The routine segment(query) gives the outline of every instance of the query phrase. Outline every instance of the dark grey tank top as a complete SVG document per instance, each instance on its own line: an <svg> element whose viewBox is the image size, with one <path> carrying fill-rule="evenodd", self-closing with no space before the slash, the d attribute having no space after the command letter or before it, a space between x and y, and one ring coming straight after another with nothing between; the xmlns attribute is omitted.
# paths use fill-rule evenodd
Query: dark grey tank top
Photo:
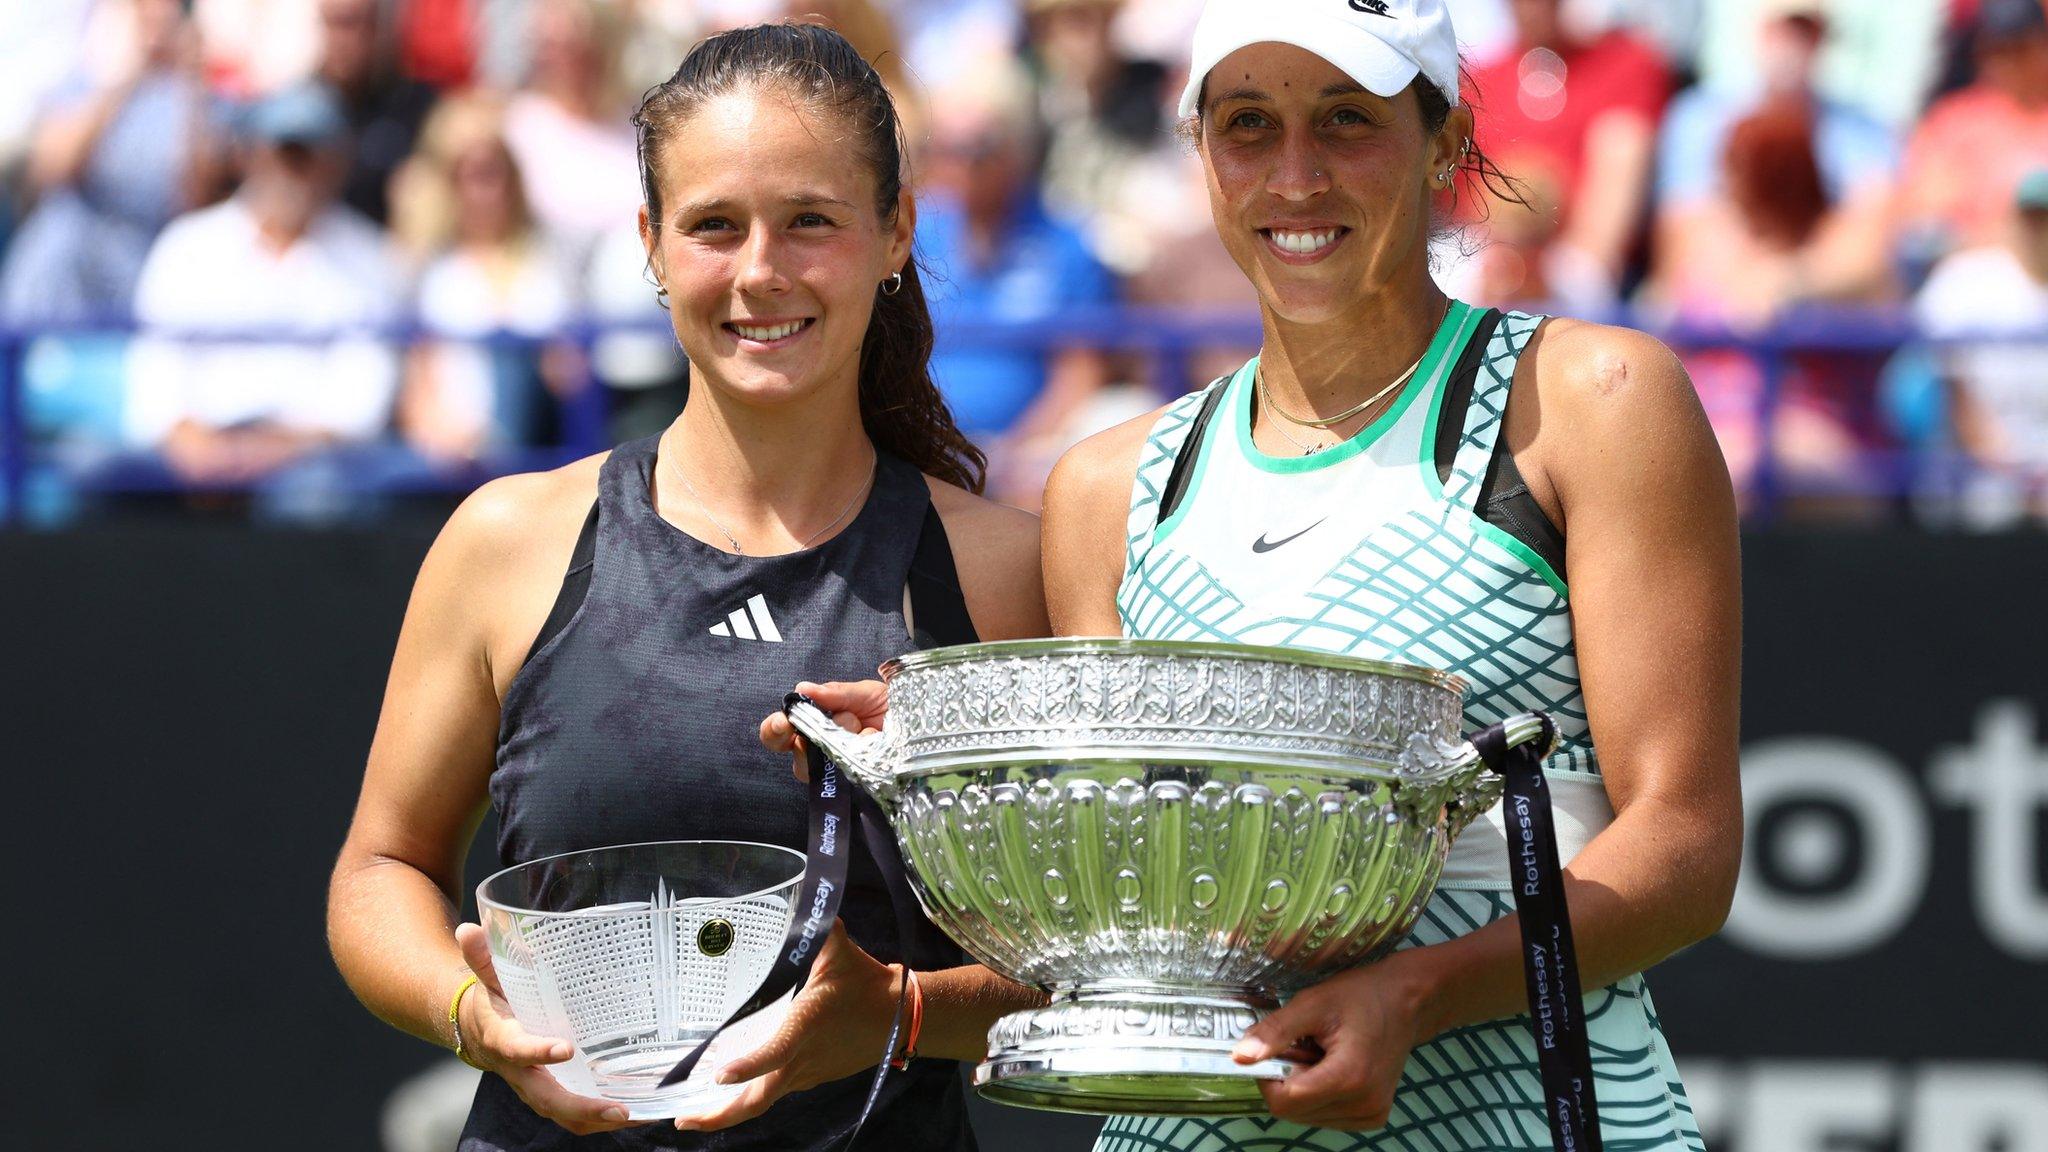
<svg viewBox="0 0 2048 1152"><path fill-rule="evenodd" d="M757 726L796 682L871 678L881 662L910 648L903 610L906 586L931 588L934 551L958 606L957 583L924 479L912 465L882 454L871 494L848 528L816 549L774 557L735 556L708 546L660 519L651 500L656 438L620 445L602 465L585 589L564 598L505 696L490 791L500 822L498 854L505 865L591 847L665 839L744 839L802 848L807 802L786 758L763 749ZM669 1148L792 1152L833 1147L858 1114L870 1077L862 1074L785 1097L762 1116L720 1133L679 1133L665 1123L579 1139L529 1110L498 1076L484 1076L460 1144L462 1152ZM922 1058L890 1076L859 1144L895 1152L955 1152L974 1149L955 1063ZM863 845L854 852L841 915L853 940L884 963L904 961L925 970L967 963L961 951L921 917L899 927L896 908L917 908L906 890L892 892ZM933 637L947 643L974 640L970 634Z"/></svg>

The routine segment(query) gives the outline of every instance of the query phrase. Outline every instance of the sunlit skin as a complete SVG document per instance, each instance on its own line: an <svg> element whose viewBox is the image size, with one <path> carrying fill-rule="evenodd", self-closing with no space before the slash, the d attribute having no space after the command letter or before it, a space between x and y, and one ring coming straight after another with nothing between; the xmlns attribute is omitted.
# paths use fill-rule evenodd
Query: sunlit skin
<svg viewBox="0 0 2048 1152"><path fill-rule="evenodd" d="M1436 176L1457 161L1472 124L1468 110L1454 108L1440 131L1428 133L1412 89L1389 99L1369 92L1328 61L1292 45L1262 42L1227 55L1209 75L1198 136L1214 220L1225 248L1258 291L1265 333L1262 361L1268 386L1279 401L1298 411L1342 409L1401 373L1428 343L1445 304L1429 275L1427 238ZM1328 238L1307 252L1289 251L1281 241L1306 236Z"/></svg>
<svg viewBox="0 0 2048 1152"><path fill-rule="evenodd" d="M880 284L907 264L915 220L909 195L903 194L893 220L884 222L877 206L875 180L863 165L847 163L848 144L831 115L812 111L774 92L744 90L711 100L672 132L664 147L660 176L663 220L656 229L643 206L639 222L653 272L669 293L671 323L691 366L693 388L707 385L721 409L801 403L816 411L818 420L858 427L857 386L860 350ZM799 330L768 340L760 330L793 323Z"/></svg>
<svg viewBox="0 0 2048 1152"><path fill-rule="evenodd" d="M1559 317L1545 322L1521 352L1500 436L1540 508L1571 540L1566 569L1575 656L1614 821L1569 863L1566 880L1582 984L1595 989L1642 970L1717 929L1728 911L1740 858L1741 818L1734 735L1739 731L1739 579L1734 504L1727 471L1690 381L1673 353L1644 334ZM1220 238L1260 294L1264 326L1260 360L1274 407L1330 414L1371 395L1417 360L1447 306L1427 266L1430 200L1439 174L1458 161L1472 118L1455 109L1440 132L1425 133L1413 88L1387 100L1362 92L1336 67L1299 48L1259 43L1227 56L1208 74L1198 140ZM1311 1127L1363 1131L1385 1126L1410 1052L1448 1030L1517 1014L1526 1007L1520 925L1512 914L1445 942L1407 949L1304 990L1251 1029L1232 1055L1247 1065L1311 1040L1322 1054L1285 1080L1260 1082L1265 1104L1274 1117ZM1055 467L1043 500L1047 604L1058 635L1126 635L1119 598L1125 583L1132 487L1161 413L1155 411L1082 441ZM1279 436L1261 407L1253 435L1267 453L1301 455ZM1288 252L1275 235L1330 234ZM1335 430L1347 436L1385 407L1380 404Z"/></svg>
<svg viewBox="0 0 2048 1152"><path fill-rule="evenodd" d="M880 205L877 167L834 109L801 104L771 82L766 89L742 87L649 127L659 165L649 176L658 218L639 220L650 269L668 293L671 324L693 371L686 408L662 435L647 497L660 518L706 544L756 557L785 555L837 538L877 462L858 403L860 346L884 281L907 265L914 220L908 198ZM329 935L339 969L372 1012L447 1049L460 1034L464 1054L501 1080L538 1116L580 1136L635 1126L615 1101L573 1095L544 1066L573 1059L574 1045L526 1030L510 1011L480 928L458 924L463 863L488 796L506 701L555 602L611 453L600 453L550 471L495 478L464 500L430 551L406 614L357 812L330 888ZM885 1048L902 970L879 962L835 928L791 1009L791 1027L724 1068L739 1092L709 1113L679 1119L676 1126L706 1130L744 1122L786 1095L871 1068ZM1035 519L929 475L924 482L951 544L962 598L978 636L991 641L1047 634ZM995 1019L1044 997L970 965L917 973L925 1007L918 1053L953 1060L978 1058ZM506 197L512 190L485 154L463 158L464 197ZM847 723L872 711L859 686L823 684L806 690ZM755 75L823 46L754 44ZM561 32L595 8L576 0L548 0L543 10ZM777 339L751 339L735 327L796 320L802 329ZM937 401L912 380L884 384L913 406ZM786 724L763 737L785 754L792 744ZM872 104L881 97L856 75L857 94ZM788 684L760 686L775 700Z"/></svg>

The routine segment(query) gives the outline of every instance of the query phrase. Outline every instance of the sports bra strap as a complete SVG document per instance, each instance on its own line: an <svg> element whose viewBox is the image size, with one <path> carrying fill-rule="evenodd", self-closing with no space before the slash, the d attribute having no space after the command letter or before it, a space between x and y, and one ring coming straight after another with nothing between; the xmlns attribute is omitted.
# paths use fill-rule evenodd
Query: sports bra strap
<svg viewBox="0 0 2048 1152"><path fill-rule="evenodd" d="M1543 318L1517 312L1504 313L1489 339L1474 380L1451 473L1444 485L1444 499L1477 514L1480 493L1504 422L1509 393L1521 355Z"/></svg>
<svg viewBox="0 0 2048 1152"><path fill-rule="evenodd" d="M1203 398L1185 435L1182 448L1177 454L1161 495L1156 523L1163 523L1173 515L1185 496L1194 472L1193 466L1200 453L1199 447L1207 427L1220 408L1228 389L1223 386L1228 376L1213 381L1203 393Z"/></svg>
<svg viewBox="0 0 2048 1152"><path fill-rule="evenodd" d="M522 662L526 663L566 627L587 597L595 558L599 505L595 500L582 525L573 552L569 568L548 615Z"/></svg>
<svg viewBox="0 0 2048 1152"><path fill-rule="evenodd" d="M908 588L912 611L914 645L919 648L975 643L979 638L966 605L948 536L935 506L928 506L910 569Z"/></svg>

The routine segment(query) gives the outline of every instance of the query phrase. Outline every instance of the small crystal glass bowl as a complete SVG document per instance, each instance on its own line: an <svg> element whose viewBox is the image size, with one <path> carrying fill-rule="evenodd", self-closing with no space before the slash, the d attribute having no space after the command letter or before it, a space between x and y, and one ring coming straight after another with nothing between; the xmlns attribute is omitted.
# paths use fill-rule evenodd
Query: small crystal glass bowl
<svg viewBox="0 0 2048 1152"><path fill-rule="evenodd" d="M805 869L803 854L785 847L740 841L675 841L616 846L552 856L497 872L477 889L480 914L502 988L518 1020L531 1033L573 1041L576 1055L548 1069L570 1092L624 1103L633 1119L659 1119L706 1111L737 1093L741 1086L715 1084L722 1066L772 1038L789 1008L788 994L718 1035L689 1078L664 1090L658 1083L677 1062L721 1025L759 987L786 935L794 895Z"/></svg>

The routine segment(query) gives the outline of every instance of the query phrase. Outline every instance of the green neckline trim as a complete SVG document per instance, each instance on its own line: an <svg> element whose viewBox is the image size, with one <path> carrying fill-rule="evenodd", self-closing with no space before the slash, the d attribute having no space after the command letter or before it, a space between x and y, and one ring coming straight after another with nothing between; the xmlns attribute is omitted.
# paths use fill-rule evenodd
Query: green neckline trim
<svg viewBox="0 0 2048 1152"><path fill-rule="evenodd" d="M1253 389L1249 382L1261 358L1255 355L1230 383L1237 393L1228 398L1239 445L1248 463L1263 471L1286 474L1306 473L1339 464L1365 451L1395 425L1417 397L1440 386L1454 334L1465 331L1472 308L1454 299L1414 375L1393 405L1374 421L1340 444L1312 455L1276 458L1260 450L1253 440L1250 421Z"/></svg>
<svg viewBox="0 0 2048 1152"><path fill-rule="evenodd" d="M1435 447L1445 398L1451 378L1450 371L1445 371L1433 384L1432 393L1420 447L1420 463L1427 492L1435 499L1443 500L1444 490L1436 470ZM1458 356L1462 355L1483 312L1477 309L1468 309L1457 344Z"/></svg>
<svg viewBox="0 0 2048 1152"><path fill-rule="evenodd" d="M1555 571L1547 561L1522 541L1476 515L1470 515L1471 521L1482 535L1515 556L1546 583L1562 599L1569 599L1568 587L1563 577Z"/></svg>
<svg viewBox="0 0 2048 1152"><path fill-rule="evenodd" d="M1211 419L1202 431L1202 441L1193 446L1197 453L1192 476L1178 506L1168 518L1158 524L1151 537L1153 544L1165 539L1185 518L1194 505L1196 495L1200 489L1214 448L1213 442L1219 421ZM1236 387L1237 379L1234 375L1232 380L1221 386L1227 389ZM1237 375L1242 376L1246 369L1241 367ZM1182 452L1188 448L1184 440Z"/></svg>

